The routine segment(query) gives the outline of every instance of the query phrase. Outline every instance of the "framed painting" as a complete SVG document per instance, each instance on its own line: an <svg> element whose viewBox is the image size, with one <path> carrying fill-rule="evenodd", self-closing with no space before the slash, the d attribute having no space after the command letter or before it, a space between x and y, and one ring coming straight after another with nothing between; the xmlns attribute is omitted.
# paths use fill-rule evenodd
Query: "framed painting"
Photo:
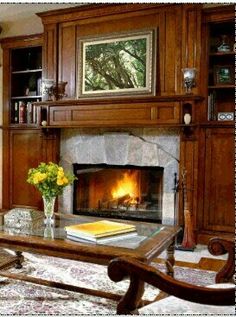
<svg viewBox="0 0 236 317"><path fill-rule="evenodd" d="M82 39L78 39L78 52L77 97L109 96L120 95L143 94L154 94L155 82L154 83L156 64L155 56L156 54L156 32L153 30L143 31L121 34L116 34L101 37Z"/></svg>
<svg viewBox="0 0 236 317"><path fill-rule="evenodd" d="M232 65L216 65L214 68L214 84L217 85L230 85L234 84L234 69Z"/></svg>

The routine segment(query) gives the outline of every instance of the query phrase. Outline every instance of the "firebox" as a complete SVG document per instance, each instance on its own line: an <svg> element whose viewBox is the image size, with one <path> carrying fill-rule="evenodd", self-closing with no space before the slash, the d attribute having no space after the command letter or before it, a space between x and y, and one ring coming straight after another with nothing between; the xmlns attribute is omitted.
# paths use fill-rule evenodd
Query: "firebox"
<svg viewBox="0 0 236 317"><path fill-rule="evenodd" d="M113 218L118 218L161 223L162 217L163 178L163 172L164 168L158 167L123 165L92 164L73 164L74 173L78 179L74 182L73 201L73 210L74 214Z"/></svg>

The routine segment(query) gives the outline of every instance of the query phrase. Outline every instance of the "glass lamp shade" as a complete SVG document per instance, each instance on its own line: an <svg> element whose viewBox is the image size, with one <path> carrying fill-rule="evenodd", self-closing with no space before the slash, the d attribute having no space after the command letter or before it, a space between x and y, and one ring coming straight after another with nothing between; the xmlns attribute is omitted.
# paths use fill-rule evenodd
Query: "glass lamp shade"
<svg viewBox="0 0 236 317"><path fill-rule="evenodd" d="M196 75L196 68L182 68L183 76L184 85L186 89L186 93L192 93L192 87L196 86L195 85Z"/></svg>

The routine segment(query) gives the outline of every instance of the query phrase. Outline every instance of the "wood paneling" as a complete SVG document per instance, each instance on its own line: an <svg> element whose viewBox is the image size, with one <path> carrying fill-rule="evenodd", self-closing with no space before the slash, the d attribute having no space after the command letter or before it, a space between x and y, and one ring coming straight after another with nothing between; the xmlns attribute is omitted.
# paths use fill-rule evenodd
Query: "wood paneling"
<svg viewBox="0 0 236 317"><path fill-rule="evenodd" d="M10 167L11 165L10 174L10 184L9 188L10 194L10 206L13 207L25 206L36 207L40 204L41 198L39 194L35 188L31 185L26 182L29 167L36 167L40 162L42 146L42 143L39 131L37 130L16 130L11 130L9 139L10 143Z"/></svg>
<svg viewBox="0 0 236 317"><path fill-rule="evenodd" d="M182 44L182 67L184 68L188 67L197 69L196 83L196 87L193 88L193 93L199 94L201 89L200 74L199 69L200 71L201 49L201 16L202 16L201 12L202 6L198 4L199 5L191 5L183 7L183 21ZM184 93L184 86L182 82L182 90Z"/></svg>
<svg viewBox="0 0 236 317"><path fill-rule="evenodd" d="M157 80L160 80L161 85L160 90L160 95L165 95L176 94L181 92L180 80L181 70L181 37L178 35L182 33L181 12L181 6L177 6L175 7L169 8L164 12L162 13L162 17L160 25L160 36L159 43L160 53L158 57L160 58L160 74Z"/></svg>
<svg viewBox="0 0 236 317"><path fill-rule="evenodd" d="M187 17L184 26L182 22L183 5L143 5L139 4L131 5L119 6L110 5L104 6L101 14L97 13L102 9L98 5L98 10L94 11L95 5L91 6L90 14L88 14L88 8L78 8L78 15L75 10L65 12L65 15L52 16L41 14L42 20L48 33L51 27L48 23L54 21L54 25L57 23L59 29L58 38L58 80L68 81L66 92L70 98L76 97L76 85L80 74L77 68L80 62L78 52L79 38L100 37L107 35L129 32L146 29L152 29L156 30L157 36L155 63L156 73L155 77L156 95L163 95L178 94L182 92L182 76L181 72L182 64L181 58L182 54L183 39L179 35L183 32L183 27L190 31L186 35L193 48L189 48L189 55L194 55L194 67L199 67L197 51L196 40L199 41L199 12L194 5L186 6L191 8L191 14ZM187 41L186 48L190 45ZM51 60L50 56L47 57Z"/></svg>
<svg viewBox="0 0 236 317"><path fill-rule="evenodd" d="M232 129L217 128L215 129L207 129L206 132L205 173L204 209L204 214L203 229L210 230L228 232L234 232L234 225L235 221L234 216L234 179L233 175L234 165L234 155L232 149L234 145L234 137Z"/></svg>
<svg viewBox="0 0 236 317"><path fill-rule="evenodd" d="M63 127L74 126L135 126L154 125L162 123L169 124L179 124L180 103L176 102L168 102L166 103L152 104L140 103L136 105L130 105L129 103L120 105L109 104L105 105L94 105L91 107L90 105L74 106L67 106L66 108L55 105L48 106L48 115L49 121L47 122L50 127L57 126Z"/></svg>
<svg viewBox="0 0 236 317"><path fill-rule="evenodd" d="M44 31L44 35L43 56L43 77L46 78L57 80L58 67L57 63L58 53L58 40L57 42L58 35L58 28L57 24L53 24L45 26Z"/></svg>
<svg viewBox="0 0 236 317"><path fill-rule="evenodd" d="M77 66L76 59L77 61L76 54L77 43L76 34L76 28L75 24L65 23L59 26L59 53L58 64L59 68L58 81L64 81L68 82L66 89L66 93L68 98L72 98L76 96L76 80Z"/></svg>

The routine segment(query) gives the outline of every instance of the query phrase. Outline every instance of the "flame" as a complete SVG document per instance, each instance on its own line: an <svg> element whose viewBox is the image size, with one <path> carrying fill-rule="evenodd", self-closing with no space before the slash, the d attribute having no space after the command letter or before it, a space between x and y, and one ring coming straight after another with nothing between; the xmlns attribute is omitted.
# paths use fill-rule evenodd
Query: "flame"
<svg viewBox="0 0 236 317"><path fill-rule="evenodd" d="M139 195L138 185L137 178L137 173L132 173L125 172L123 175L122 179L117 181L116 185L113 188L111 192L112 193L112 197L115 199L125 196L125 195L129 195L131 200L130 199L130 203L135 203L137 202L135 198L137 198Z"/></svg>

